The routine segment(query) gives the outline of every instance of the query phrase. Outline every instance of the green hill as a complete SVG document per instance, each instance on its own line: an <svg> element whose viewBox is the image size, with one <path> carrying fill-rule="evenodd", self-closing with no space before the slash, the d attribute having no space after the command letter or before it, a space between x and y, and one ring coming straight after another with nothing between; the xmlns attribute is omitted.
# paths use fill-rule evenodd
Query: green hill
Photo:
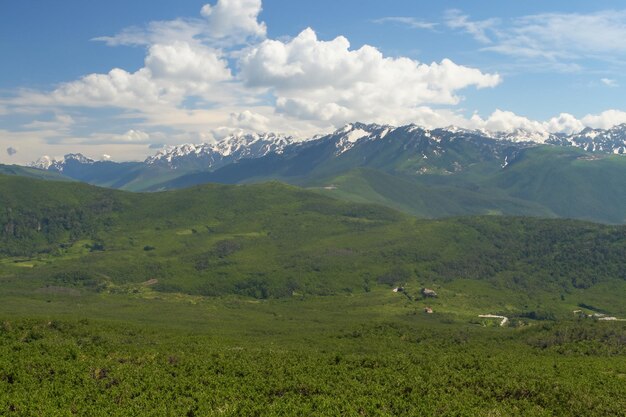
<svg viewBox="0 0 626 417"><path fill-rule="evenodd" d="M483 215L504 214L522 216L556 217L552 211L538 203L510 196L494 187L488 190L473 184L430 184L414 179L370 169L358 169L320 182L321 186L310 189L338 198L356 202L381 204L404 212L427 218L438 218L463 215Z"/></svg>
<svg viewBox="0 0 626 417"><path fill-rule="evenodd" d="M261 299L311 294L337 294L367 291L382 285L441 286L468 285L495 297L489 302L503 302L510 294L516 294L508 309L522 314L531 299L536 308L546 308L554 295L564 296L611 283L622 285L626 275L626 228L596 225L572 221L495 217L454 218L436 221L418 220L381 206L342 202L316 193L276 183L239 186L209 185L171 192L139 194L97 188L83 184L51 183L16 177L0 177L0 229L2 233L3 273L29 277L24 282L105 290L152 281L158 291L203 295L237 294ZM608 302L604 309L621 313L624 307ZM563 311L577 305L570 300L557 308ZM481 304L475 298L467 307L472 309Z"/></svg>
<svg viewBox="0 0 626 417"><path fill-rule="evenodd" d="M510 196L543 205L560 217L576 218L615 223L626 223L626 189L623 185L623 180L626 176L626 158L619 155L611 156L592 155L576 149L567 149L548 147L538 147L524 150L512 164L492 178L485 179L481 183L503 190Z"/></svg>

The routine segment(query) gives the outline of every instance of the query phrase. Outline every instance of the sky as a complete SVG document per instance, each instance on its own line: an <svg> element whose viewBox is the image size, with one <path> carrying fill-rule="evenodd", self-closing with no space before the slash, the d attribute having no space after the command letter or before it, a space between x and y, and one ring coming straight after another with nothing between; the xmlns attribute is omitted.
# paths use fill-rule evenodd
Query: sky
<svg viewBox="0 0 626 417"><path fill-rule="evenodd" d="M69 152L79 152L96 159L141 160L164 146L215 141L232 134L273 131L305 138L334 130L353 121L397 125L413 123L427 127L461 126L466 128L511 131L518 128L536 131L573 133L586 127L603 128L626 122L626 76L626 4L614 1L517 1L315 0L189 0L174 2L168 0L87 2L79 0L53 2L4 0L0 6L0 163L26 164L44 155L58 158Z"/></svg>

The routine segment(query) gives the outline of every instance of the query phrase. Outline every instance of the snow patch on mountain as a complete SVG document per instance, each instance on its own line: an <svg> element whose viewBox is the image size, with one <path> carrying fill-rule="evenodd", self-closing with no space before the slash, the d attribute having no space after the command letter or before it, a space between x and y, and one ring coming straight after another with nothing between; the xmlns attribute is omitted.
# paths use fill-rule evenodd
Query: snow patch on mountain
<svg viewBox="0 0 626 417"><path fill-rule="evenodd" d="M187 144L167 147L144 161L147 165L165 165L173 169L178 169L190 165L195 168L206 169L211 169L246 158L259 158L273 153L280 154L289 146L295 142L294 137L270 133L254 134L237 134L229 136L217 143Z"/></svg>
<svg viewBox="0 0 626 417"><path fill-rule="evenodd" d="M43 156L33 163L29 164L30 167L46 170L50 170L59 172L63 172L67 164L73 162L79 164L92 164L96 162L96 161L83 155L79 153L72 153L64 156L63 158L59 159L52 158L47 155Z"/></svg>
<svg viewBox="0 0 626 417"><path fill-rule="evenodd" d="M326 136L327 140L334 140L336 148L337 148L336 155L340 155L350 150L357 144L366 141L381 139L385 137L390 132L396 128L390 127L392 126L374 124L355 123L351 124L348 124L335 132Z"/></svg>
<svg viewBox="0 0 626 417"><path fill-rule="evenodd" d="M381 139L392 140L397 137L421 138L437 144L437 152L445 152L445 148L441 144L443 140L452 141L473 140L477 138L515 143L525 146L536 144L548 144L556 146L571 146L580 148L586 151L620 155L626 155L626 124L617 125L609 129L597 129L587 128L575 134L551 133L545 131L521 129L505 132L493 132L482 129L473 130L454 126L444 128L430 129L413 124L397 127L387 125L356 123L351 123L332 133L324 135L317 135L309 139L299 141L290 136L271 133L233 134L216 143L187 144L166 147L144 161L146 165L162 166L169 169L200 170L213 170L242 159L260 158L272 154L280 155L288 150L296 152L298 147L308 142L328 141L336 147L335 156L341 155L362 144ZM66 154L61 160L45 156L28 165L39 169L63 172L68 164L94 164L96 161L81 154Z"/></svg>

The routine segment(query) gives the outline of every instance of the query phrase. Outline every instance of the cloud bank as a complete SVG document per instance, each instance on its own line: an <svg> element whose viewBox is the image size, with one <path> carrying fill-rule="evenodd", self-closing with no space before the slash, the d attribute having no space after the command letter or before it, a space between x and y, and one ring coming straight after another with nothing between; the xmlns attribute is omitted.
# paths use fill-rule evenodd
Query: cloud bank
<svg viewBox="0 0 626 417"><path fill-rule="evenodd" d="M313 28L306 28L292 38L267 38L267 24L261 20L262 0L218 0L202 7L196 17L154 22L95 39L112 47L129 46L146 50L142 67L135 69L113 68L105 73L94 73L61 84L49 91L19 91L12 97L0 99L0 114L27 113L33 115L33 121L22 125L19 131L0 130L0 140L20 140L20 153L32 159L43 144L55 145L59 151L72 145L91 146L117 159L141 158L157 145L212 140L234 131L277 131L304 137L354 121L396 124L415 123L430 127L457 125L463 127L507 131L518 129L551 132L576 132L587 126L604 127L626 122L626 112L611 110L579 119L569 114L561 114L545 121L535 121L499 108L486 118L475 114L466 117L467 110L461 109L466 89L493 89L503 82L501 74L459 64L448 58L426 63L407 57L390 57L369 44L354 48L345 36L322 40ZM531 57L529 50L554 60L575 57L590 49L606 52L625 47L615 42L600 48L609 35L620 36L626 32L620 18L606 14L574 17L597 35L582 39L578 31L563 26L563 16L554 14L538 15L519 19L505 31L499 19L474 21L457 9L445 14L444 23L449 29L469 34L490 51ZM390 17L373 21L380 24L396 23L417 29L434 30L438 24L402 17ZM118 128L107 131L100 126L88 128L103 108L114 112L107 124ZM601 82L608 87L616 85L615 79L603 78ZM55 116L42 121L37 116L50 113Z"/></svg>

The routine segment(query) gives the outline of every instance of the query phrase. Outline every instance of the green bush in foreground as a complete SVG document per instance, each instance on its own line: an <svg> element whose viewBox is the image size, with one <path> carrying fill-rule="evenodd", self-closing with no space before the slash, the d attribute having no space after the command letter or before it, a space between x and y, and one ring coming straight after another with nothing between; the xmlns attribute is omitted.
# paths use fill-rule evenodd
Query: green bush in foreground
<svg viewBox="0 0 626 417"><path fill-rule="evenodd" d="M319 339L309 346L283 341L273 343L262 337L243 337L229 342L209 334L192 334L171 330L146 330L131 326L92 321L18 321L4 321L0 331L0 415L89 415L196 416L309 415L532 416L620 416L626 411L624 326L611 328L597 323L570 323L503 333L463 326L432 326L425 328L393 323L361 326L359 330L346 333L308 336Z"/></svg>

